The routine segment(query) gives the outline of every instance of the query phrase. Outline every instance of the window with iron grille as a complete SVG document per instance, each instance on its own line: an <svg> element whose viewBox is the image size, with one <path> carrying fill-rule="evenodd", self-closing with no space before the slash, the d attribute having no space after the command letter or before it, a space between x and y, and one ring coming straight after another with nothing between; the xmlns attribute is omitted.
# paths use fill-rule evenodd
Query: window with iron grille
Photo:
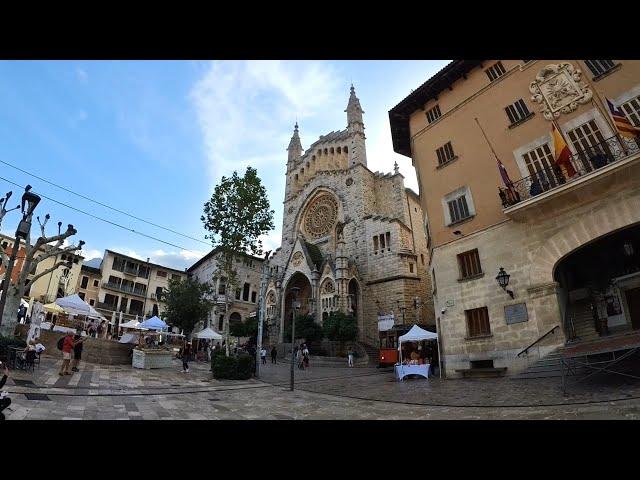
<svg viewBox="0 0 640 480"><path fill-rule="evenodd" d="M506 71L500 61L499 61L491 67L486 70L485 71L491 82L495 80L501 76L506 73Z"/></svg>
<svg viewBox="0 0 640 480"><path fill-rule="evenodd" d="M435 105L434 107L426 112L426 115L429 123L433 122L441 116L441 112L439 108L439 105Z"/></svg>
<svg viewBox="0 0 640 480"><path fill-rule="evenodd" d="M622 110L633 126L640 127L640 96L639 96L621 105Z"/></svg>
<svg viewBox="0 0 640 480"><path fill-rule="evenodd" d="M450 215L451 223L455 223L460 221L471 216L469 210L465 194L461 196L448 202L448 206Z"/></svg>
<svg viewBox="0 0 640 480"><path fill-rule="evenodd" d="M477 249L458 254L457 256L460 272L460 278L464 279L476 276L481 274L482 272L478 251Z"/></svg>
<svg viewBox="0 0 640 480"><path fill-rule="evenodd" d="M607 72L612 69L617 65L611 60L584 60L589 69L591 70L595 77L599 76Z"/></svg>
<svg viewBox="0 0 640 480"><path fill-rule="evenodd" d="M445 145L437 149L436 151L439 165L442 165L454 159L455 155L452 147L451 142L447 142Z"/></svg>
<svg viewBox="0 0 640 480"><path fill-rule="evenodd" d="M465 310L465 314L467 322L468 332L468 337L474 337L490 335L491 333L487 307L477 308L478 309Z"/></svg>
<svg viewBox="0 0 640 480"><path fill-rule="evenodd" d="M505 110L512 125L522 120L530 115L530 113L527 106L521 98L513 104L506 107Z"/></svg>

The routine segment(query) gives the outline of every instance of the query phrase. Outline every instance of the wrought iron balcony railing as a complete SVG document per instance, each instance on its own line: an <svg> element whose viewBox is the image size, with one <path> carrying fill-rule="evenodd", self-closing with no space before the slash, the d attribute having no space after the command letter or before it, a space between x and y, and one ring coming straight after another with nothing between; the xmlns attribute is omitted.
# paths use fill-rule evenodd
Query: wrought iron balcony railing
<svg viewBox="0 0 640 480"><path fill-rule="evenodd" d="M624 159L640 152L640 139L632 139L614 136L600 143L571 155L570 160L576 171L575 175L570 178L566 178L560 168L556 165L549 168L545 168L528 177L523 178L513 183L511 188L499 188L499 194L503 207L507 208L546 192L572 182L601 168Z"/></svg>
<svg viewBox="0 0 640 480"><path fill-rule="evenodd" d="M119 284L107 282L103 282L103 287L122 292L142 297L146 297L146 292L131 287L119 285Z"/></svg>

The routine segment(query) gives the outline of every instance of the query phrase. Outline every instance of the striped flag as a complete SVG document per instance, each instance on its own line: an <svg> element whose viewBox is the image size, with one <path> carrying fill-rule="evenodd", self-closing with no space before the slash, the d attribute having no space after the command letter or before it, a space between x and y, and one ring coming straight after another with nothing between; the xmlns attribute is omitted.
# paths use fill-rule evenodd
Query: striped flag
<svg viewBox="0 0 640 480"><path fill-rule="evenodd" d="M500 174L504 184L508 189L512 189L513 188L513 184L509 177L508 172L507 172L505 167L500 160L496 158Z"/></svg>
<svg viewBox="0 0 640 480"><path fill-rule="evenodd" d="M552 135L555 152L555 159L556 163L561 169L566 178L572 178L577 173L570 160L571 152L568 146L560 133L556 128L555 124L552 124Z"/></svg>
<svg viewBox="0 0 640 480"><path fill-rule="evenodd" d="M614 123L620 135L625 136L630 138L634 138L640 134L640 128L634 127L624 113L620 109L615 107L613 103L607 98L607 102L610 113Z"/></svg>

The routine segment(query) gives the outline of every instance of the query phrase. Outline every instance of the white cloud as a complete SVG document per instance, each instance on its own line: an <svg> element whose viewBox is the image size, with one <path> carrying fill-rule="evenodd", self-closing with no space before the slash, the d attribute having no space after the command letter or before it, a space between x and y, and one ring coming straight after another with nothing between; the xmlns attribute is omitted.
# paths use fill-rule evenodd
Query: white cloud
<svg viewBox="0 0 640 480"><path fill-rule="evenodd" d="M84 249L83 248L82 253L82 254L86 261L96 258L101 258L103 255L103 251L95 249L88 250Z"/></svg>
<svg viewBox="0 0 640 480"><path fill-rule="evenodd" d="M77 69L76 67L76 74L78 78L78 80L82 83L87 83L88 79L88 75L84 69L78 67Z"/></svg>

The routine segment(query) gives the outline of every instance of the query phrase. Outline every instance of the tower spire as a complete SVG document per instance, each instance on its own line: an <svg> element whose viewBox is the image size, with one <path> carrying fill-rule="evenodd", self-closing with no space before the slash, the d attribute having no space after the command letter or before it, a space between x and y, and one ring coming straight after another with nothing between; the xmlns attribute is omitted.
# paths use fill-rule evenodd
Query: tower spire
<svg viewBox="0 0 640 480"><path fill-rule="evenodd" d="M289 145L287 149L288 153L288 163L295 162L295 161L301 158L302 152L302 147L299 135L299 130L297 119L294 128L294 132L291 138Z"/></svg>
<svg viewBox="0 0 640 480"><path fill-rule="evenodd" d="M353 83L351 83L349 100L346 110L348 123L347 128L351 141L349 152L349 165L351 166L360 163L366 166L367 162L366 155L365 139L366 139L364 132L363 111L358 98L356 95Z"/></svg>

